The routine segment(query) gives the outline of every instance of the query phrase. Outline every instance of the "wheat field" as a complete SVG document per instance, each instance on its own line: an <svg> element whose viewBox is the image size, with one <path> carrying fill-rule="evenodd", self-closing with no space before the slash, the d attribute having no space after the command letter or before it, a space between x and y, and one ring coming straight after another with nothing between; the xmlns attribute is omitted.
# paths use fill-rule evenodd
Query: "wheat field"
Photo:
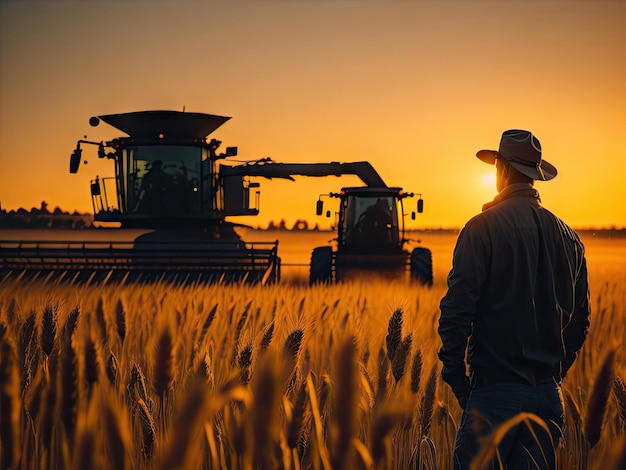
<svg viewBox="0 0 626 470"><path fill-rule="evenodd" d="M197 468L372 469L450 469L454 439L461 412L448 386L439 379L437 323L453 239L434 243L435 285L431 288L373 278L333 285L307 286L300 269L285 270L282 283L268 286L178 286L162 285L101 286L36 284L7 280L0 290L0 461L1 469L86 468L145 469ZM626 371L623 342L626 332L626 244L622 241L588 240L587 247L593 312L589 338L564 384L566 415L563 446L558 450L559 469L626 468Z"/></svg>

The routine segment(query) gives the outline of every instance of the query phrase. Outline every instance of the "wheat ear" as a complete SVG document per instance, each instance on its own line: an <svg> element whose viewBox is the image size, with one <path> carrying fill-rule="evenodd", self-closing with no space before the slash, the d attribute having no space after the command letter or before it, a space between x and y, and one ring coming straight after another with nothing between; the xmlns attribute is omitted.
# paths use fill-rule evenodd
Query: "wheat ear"
<svg viewBox="0 0 626 470"><path fill-rule="evenodd" d="M584 427L586 437L592 449L596 445L600 438L606 412L606 406L613 382L614 372L614 364L615 350L611 349L604 358L599 372L596 377L587 405Z"/></svg>
<svg viewBox="0 0 626 470"><path fill-rule="evenodd" d="M420 383L422 370L423 366L423 354L420 348L417 346L413 359L411 371L411 391L414 395L419 391L419 387Z"/></svg>
<svg viewBox="0 0 626 470"><path fill-rule="evenodd" d="M46 305L44 309L42 321L41 343L41 347L46 356L50 356L50 355L55 343L57 328L57 310L50 305Z"/></svg>
<svg viewBox="0 0 626 470"><path fill-rule="evenodd" d="M613 392L617 400L619 411L620 417L625 427L626 425L626 384L620 375L616 375L614 380L613 387Z"/></svg>
<svg viewBox="0 0 626 470"><path fill-rule="evenodd" d="M394 356L397 348L400 344L402 340L403 311L401 308L397 308L393 313L388 323L388 330L386 338L387 354L390 361L393 361Z"/></svg>
<svg viewBox="0 0 626 470"><path fill-rule="evenodd" d="M407 360L409 359L412 342L412 334L409 334L405 339L401 341L394 354L391 366L393 375L396 383L400 381L403 376L405 372Z"/></svg>
<svg viewBox="0 0 626 470"><path fill-rule="evenodd" d="M119 338L123 344L126 334L126 313L123 306L122 302L118 299L115 310L115 314L117 331Z"/></svg>
<svg viewBox="0 0 626 470"><path fill-rule="evenodd" d="M420 405L420 423L422 436L427 436L429 433L433 415L435 398L438 373L438 368L436 363L431 369Z"/></svg>
<svg viewBox="0 0 626 470"><path fill-rule="evenodd" d="M166 327L159 336L156 347L154 364L153 369L153 382L154 388L158 396L162 399L165 397L165 393L169 390L174 378L174 366L173 337L170 328Z"/></svg>
<svg viewBox="0 0 626 470"><path fill-rule="evenodd" d="M142 398L138 397L136 402L142 431L142 451L145 458L150 459L154 454L156 435L156 426L151 412L146 402Z"/></svg>

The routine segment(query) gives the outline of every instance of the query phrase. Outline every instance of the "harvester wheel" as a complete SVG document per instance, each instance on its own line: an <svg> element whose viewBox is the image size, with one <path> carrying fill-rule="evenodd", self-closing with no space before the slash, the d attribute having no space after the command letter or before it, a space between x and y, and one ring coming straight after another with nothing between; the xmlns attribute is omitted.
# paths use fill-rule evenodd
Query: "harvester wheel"
<svg viewBox="0 0 626 470"><path fill-rule="evenodd" d="M328 282L332 282L333 278L332 267L332 260L333 256L332 247L328 247L318 247L313 250L311 257L309 281L311 285L318 283Z"/></svg>
<svg viewBox="0 0 626 470"><path fill-rule="evenodd" d="M430 287L433 285L433 275L432 254L430 250L426 248L418 247L413 250L411 254L410 265L410 269L411 279L416 281L423 285Z"/></svg>

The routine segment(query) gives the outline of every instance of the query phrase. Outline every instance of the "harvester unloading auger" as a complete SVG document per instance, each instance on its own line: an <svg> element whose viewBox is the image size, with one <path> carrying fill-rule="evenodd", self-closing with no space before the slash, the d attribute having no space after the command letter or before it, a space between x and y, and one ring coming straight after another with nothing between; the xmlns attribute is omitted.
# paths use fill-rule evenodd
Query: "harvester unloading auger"
<svg viewBox="0 0 626 470"><path fill-rule="evenodd" d="M293 179L293 175L322 176L354 174L370 188L386 188L385 183L368 162L336 163L275 163L265 159L238 165L217 163L237 155L237 147L227 147L224 153L216 153L222 142L207 137L230 118L208 114L171 111L141 111L92 117L89 122L94 127L102 121L129 135L104 142L80 140L70 158L70 173L77 173L82 159L81 143L98 146L98 157L114 160L115 176L92 180L91 191L95 222L118 222L122 228L150 229L148 233L128 242L98 241L0 241L0 281L9 278L64 280L75 282L133 282L165 280L171 282L277 282L280 278L280 261L277 241L248 243L242 240L226 217L259 214L259 184L251 181L249 177L284 178Z"/></svg>

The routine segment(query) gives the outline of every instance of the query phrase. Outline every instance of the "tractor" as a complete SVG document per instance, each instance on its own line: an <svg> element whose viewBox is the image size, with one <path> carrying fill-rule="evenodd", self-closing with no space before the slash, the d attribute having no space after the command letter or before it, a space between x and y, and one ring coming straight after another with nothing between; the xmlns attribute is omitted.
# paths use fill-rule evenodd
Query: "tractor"
<svg viewBox="0 0 626 470"><path fill-rule="evenodd" d="M316 212L318 216L322 215L324 210L323 196L339 199L339 210L336 222L337 234L335 241L336 246L325 246L314 248L311 257L309 277L310 284L343 281L368 272L388 278L396 278L405 276L408 270L411 281L430 287L433 283L432 253L428 248L416 247L410 253L404 248L408 241L404 235L404 215L403 200L414 197L415 193L408 193L397 187L344 187L340 192L323 195L317 200ZM423 213L423 199L418 194L417 213ZM411 211L411 217L415 220L416 212ZM331 211L327 210L326 216L331 217Z"/></svg>

